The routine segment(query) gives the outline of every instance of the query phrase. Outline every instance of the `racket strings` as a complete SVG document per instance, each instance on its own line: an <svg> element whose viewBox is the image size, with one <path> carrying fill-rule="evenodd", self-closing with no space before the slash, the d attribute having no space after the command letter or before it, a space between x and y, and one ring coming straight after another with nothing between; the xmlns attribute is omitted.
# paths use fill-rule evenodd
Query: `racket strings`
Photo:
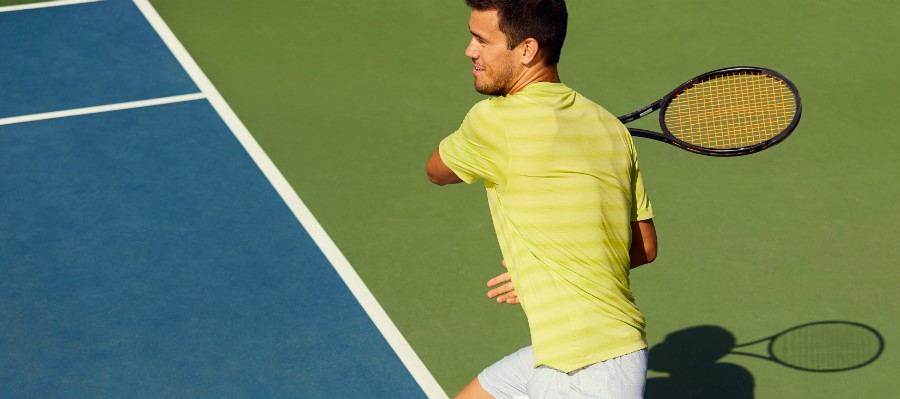
<svg viewBox="0 0 900 399"><path fill-rule="evenodd" d="M847 369L859 366L873 360L881 351L881 342L876 335L869 331L852 325L836 324L820 324L805 328L794 330L778 337L773 343L771 350L774 357L790 365L804 369L822 371Z"/></svg>
<svg viewBox="0 0 900 399"><path fill-rule="evenodd" d="M756 73L741 72L736 74L715 76L697 83L675 97L667 108L664 122L668 130L678 139L697 146L716 149L729 149L746 147L761 143L773 138L783 131L791 124L797 109L797 103L793 92L788 85L781 80L772 76Z"/></svg>

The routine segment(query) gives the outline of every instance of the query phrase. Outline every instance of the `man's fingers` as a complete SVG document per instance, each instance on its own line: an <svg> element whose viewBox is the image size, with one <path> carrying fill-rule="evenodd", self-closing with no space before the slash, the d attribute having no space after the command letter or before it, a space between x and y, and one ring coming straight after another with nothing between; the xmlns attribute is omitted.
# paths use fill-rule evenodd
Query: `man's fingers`
<svg viewBox="0 0 900 399"><path fill-rule="evenodd" d="M499 296L505 294L509 293L514 290L513 283L508 283L498 287L491 290L487 292L488 298L494 298Z"/></svg>
<svg viewBox="0 0 900 399"><path fill-rule="evenodd" d="M517 295L515 291L511 291L497 298L497 302L499 303L518 304L519 302Z"/></svg>
<svg viewBox="0 0 900 399"><path fill-rule="evenodd" d="M496 298L497 303L520 304L518 297L508 271L501 274L487 281L487 285L495 288L489 290L487 294L489 298ZM505 268L507 266L504 259L502 263Z"/></svg>
<svg viewBox="0 0 900 399"><path fill-rule="evenodd" d="M499 275L491 279L487 282L487 286L492 287L497 285L500 284L511 281L511 279L508 272Z"/></svg>

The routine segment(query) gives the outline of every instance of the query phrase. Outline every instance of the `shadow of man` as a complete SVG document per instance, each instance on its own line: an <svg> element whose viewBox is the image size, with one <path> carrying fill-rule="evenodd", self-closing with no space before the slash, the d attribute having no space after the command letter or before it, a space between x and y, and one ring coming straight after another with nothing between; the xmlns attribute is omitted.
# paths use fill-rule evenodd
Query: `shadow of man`
<svg viewBox="0 0 900 399"><path fill-rule="evenodd" d="M669 377L657 377L648 379L645 392L645 399L745 399L754 397L754 380L749 371L735 364L718 362L721 358L728 354L735 346L735 337L728 331L718 326L696 326L669 334L663 342L650 349L648 369L668 373Z"/></svg>

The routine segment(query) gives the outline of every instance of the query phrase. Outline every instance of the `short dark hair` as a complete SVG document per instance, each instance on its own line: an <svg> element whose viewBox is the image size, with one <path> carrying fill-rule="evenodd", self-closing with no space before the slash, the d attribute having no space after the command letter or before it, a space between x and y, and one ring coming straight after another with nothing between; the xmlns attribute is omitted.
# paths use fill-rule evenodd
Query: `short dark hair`
<svg viewBox="0 0 900 399"><path fill-rule="evenodd" d="M558 64L566 34L568 14L564 0L466 0L467 5L472 9L480 11L496 10L498 14L500 31L506 35L510 50L528 38L533 38L538 42L542 58L547 65Z"/></svg>

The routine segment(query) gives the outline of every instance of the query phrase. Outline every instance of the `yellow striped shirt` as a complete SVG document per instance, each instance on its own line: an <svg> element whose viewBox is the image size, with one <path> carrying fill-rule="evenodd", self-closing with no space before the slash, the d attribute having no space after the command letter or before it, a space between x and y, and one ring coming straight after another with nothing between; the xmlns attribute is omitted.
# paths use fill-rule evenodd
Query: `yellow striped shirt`
<svg viewBox="0 0 900 399"><path fill-rule="evenodd" d="M644 189L631 136L615 116L561 83L533 83L514 95L487 99L476 104L469 112L459 129L441 142L439 149L442 160L467 184L483 179L499 244L529 323L536 366L545 365L566 372L645 348L644 319L636 305L629 286L631 221L652 219L652 209Z"/></svg>

